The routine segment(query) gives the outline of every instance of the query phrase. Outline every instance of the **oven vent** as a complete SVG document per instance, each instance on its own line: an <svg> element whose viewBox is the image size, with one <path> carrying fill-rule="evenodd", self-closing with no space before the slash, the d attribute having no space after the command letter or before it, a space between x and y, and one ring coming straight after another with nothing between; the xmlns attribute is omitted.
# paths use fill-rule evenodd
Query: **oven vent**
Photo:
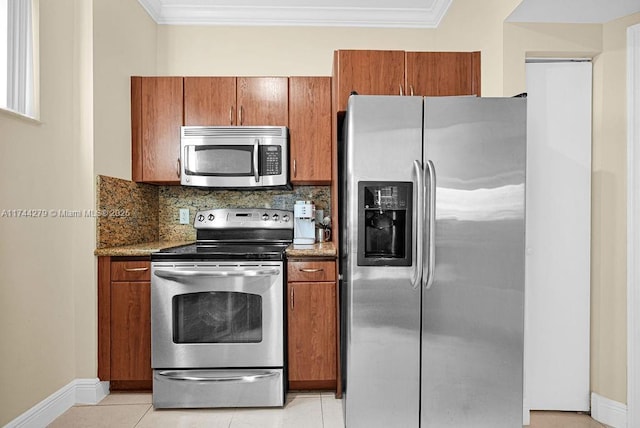
<svg viewBox="0 0 640 428"><path fill-rule="evenodd" d="M287 128L279 126L241 126L233 127L211 126L181 126L182 137L226 137L231 138L238 137L242 138L251 137L285 137L287 132Z"/></svg>

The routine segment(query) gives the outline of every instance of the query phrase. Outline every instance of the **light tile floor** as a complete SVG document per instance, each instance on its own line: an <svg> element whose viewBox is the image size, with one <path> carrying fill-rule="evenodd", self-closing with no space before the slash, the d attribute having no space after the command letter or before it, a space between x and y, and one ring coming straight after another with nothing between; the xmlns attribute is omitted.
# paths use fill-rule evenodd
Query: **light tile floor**
<svg viewBox="0 0 640 428"><path fill-rule="evenodd" d="M202 427L213 428L344 428L342 416L342 407L341 400L337 400L331 392L316 393L289 393L284 409L221 409L199 410L155 410L151 404L151 394L137 393L112 393L95 406L74 406L54 421L49 427L56 428L156 428L169 427L192 428ZM592 419L587 415L569 412L531 412L531 428L602 428L606 426Z"/></svg>

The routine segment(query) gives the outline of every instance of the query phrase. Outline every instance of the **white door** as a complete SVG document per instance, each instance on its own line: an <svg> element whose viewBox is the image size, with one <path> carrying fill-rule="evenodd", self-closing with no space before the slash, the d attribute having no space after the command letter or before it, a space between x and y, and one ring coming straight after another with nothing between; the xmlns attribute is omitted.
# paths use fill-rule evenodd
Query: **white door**
<svg viewBox="0 0 640 428"><path fill-rule="evenodd" d="M590 62L561 62L531 63L526 64L528 114L527 122L526 235L525 350L525 410L563 410L582 411L589 410L590 329L590 257L592 66Z"/></svg>

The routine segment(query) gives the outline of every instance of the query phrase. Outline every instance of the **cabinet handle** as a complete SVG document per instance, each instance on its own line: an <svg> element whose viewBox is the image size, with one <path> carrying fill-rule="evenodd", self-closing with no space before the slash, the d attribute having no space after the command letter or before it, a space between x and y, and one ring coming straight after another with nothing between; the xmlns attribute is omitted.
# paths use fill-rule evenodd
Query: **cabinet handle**
<svg viewBox="0 0 640 428"><path fill-rule="evenodd" d="M239 113L239 125L243 125L243 106L240 106Z"/></svg>
<svg viewBox="0 0 640 428"><path fill-rule="evenodd" d="M294 289L292 285L290 292L290 305L292 312L294 309Z"/></svg>
<svg viewBox="0 0 640 428"><path fill-rule="evenodd" d="M180 178L181 174L181 162L179 158L177 160L177 166L176 173L178 178Z"/></svg>
<svg viewBox="0 0 640 428"><path fill-rule="evenodd" d="M124 271L129 272L143 272L148 271L149 268L147 267L140 267L136 268L124 268Z"/></svg>
<svg viewBox="0 0 640 428"><path fill-rule="evenodd" d="M403 88L401 83L399 86L399 95L401 96L405 95L404 94Z"/></svg>
<svg viewBox="0 0 640 428"><path fill-rule="evenodd" d="M410 85L410 92L411 96L414 96L414 90L412 85Z"/></svg>
<svg viewBox="0 0 640 428"><path fill-rule="evenodd" d="M231 106L230 107L229 113L230 125L233 125L233 112L234 108L235 107Z"/></svg>
<svg viewBox="0 0 640 428"><path fill-rule="evenodd" d="M293 165L293 172L294 178L297 177L297 164L295 159L294 158Z"/></svg>
<svg viewBox="0 0 640 428"><path fill-rule="evenodd" d="M299 269L301 272L310 273L315 273L324 271L324 269L322 268L303 268Z"/></svg>

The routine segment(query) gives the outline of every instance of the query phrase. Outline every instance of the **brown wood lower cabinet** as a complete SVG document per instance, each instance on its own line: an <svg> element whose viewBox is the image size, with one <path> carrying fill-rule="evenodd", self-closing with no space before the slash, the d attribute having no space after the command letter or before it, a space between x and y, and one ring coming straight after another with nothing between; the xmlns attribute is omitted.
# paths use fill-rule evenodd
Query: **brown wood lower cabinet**
<svg viewBox="0 0 640 428"><path fill-rule="evenodd" d="M98 349L98 377L103 381L111 381L111 390L150 390L152 377L151 361L150 284L150 261L146 259L138 259L111 257L98 257Z"/></svg>
<svg viewBox="0 0 640 428"><path fill-rule="evenodd" d="M295 390L322 389L335 389L337 376L336 327L336 298L335 261L289 261L288 266L288 296L287 300L288 328L288 370L289 388Z"/></svg>

